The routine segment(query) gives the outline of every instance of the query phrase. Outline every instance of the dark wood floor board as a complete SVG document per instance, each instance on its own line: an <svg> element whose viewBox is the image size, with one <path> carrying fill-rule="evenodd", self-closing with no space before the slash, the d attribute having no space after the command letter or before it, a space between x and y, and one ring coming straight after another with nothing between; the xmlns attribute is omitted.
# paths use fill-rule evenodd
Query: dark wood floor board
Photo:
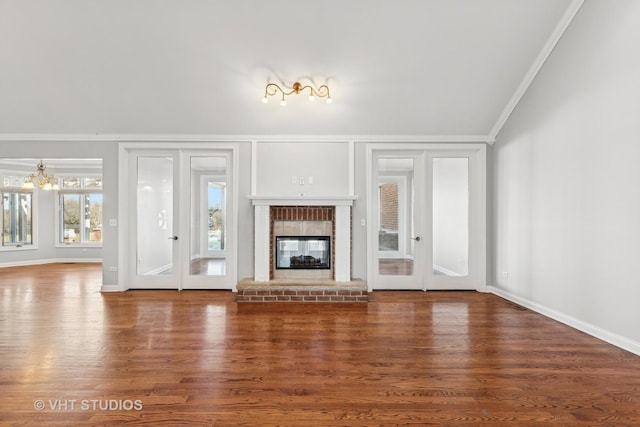
<svg viewBox="0 0 640 427"><path fill-rule="evenodd" d="M367 304L236 303L232 291L134 291L100 294L101 265L63 264L0 269L0 425L177 425L256 426L339 425L478 426L601 425L640 426L640 358L496 296L472 292L372 292ZM140 401L140 410L116 407Z"/></svg>

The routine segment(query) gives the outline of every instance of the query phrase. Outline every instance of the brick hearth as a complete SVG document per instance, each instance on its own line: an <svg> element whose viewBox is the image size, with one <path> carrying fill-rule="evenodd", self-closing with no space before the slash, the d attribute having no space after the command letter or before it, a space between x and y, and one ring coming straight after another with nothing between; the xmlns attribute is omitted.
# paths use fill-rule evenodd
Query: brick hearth
<svg viewBox="0 0 640 427"><path fill-rule="evenodd" d="M317 303L368 303L368 292L366 282L359 280L355 280L348 282L338 282L326 280L315 281L305 281L301 285L300 281L288 280L274 280L267 282L258 282L248 279L238 282L236 301L240 303L269 302L294 302Z"/></svg>

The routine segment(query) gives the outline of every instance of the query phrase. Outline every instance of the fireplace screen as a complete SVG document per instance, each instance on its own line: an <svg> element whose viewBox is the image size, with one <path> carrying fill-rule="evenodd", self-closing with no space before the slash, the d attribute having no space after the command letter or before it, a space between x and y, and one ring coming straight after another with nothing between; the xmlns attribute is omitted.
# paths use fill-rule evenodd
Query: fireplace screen
<svg viewBox="0 0 640 427"><path fill-rule="evenodd" d="M276 269L330 269L330 236L276 236Z"/></svg>

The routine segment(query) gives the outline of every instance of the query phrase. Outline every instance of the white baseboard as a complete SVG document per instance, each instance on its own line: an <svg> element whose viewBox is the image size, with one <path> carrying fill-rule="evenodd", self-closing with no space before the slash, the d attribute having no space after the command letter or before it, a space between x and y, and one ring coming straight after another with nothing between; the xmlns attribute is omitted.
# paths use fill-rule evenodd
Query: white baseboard
<svg viewBox="0 0 640 427"><path fill-rule="evenodd" d="M116 284L114 285L105 285L103 284L100 290L100 291L105 293L112 292L123 292L127 290L128 289L122 289L122 287L121 286Z"/></svg>
<svg viewBox="0 0 640 427"><path fill-rule="evenodd" d="M492 286L487 286L487 290L492 293L505 299L520 305L538 313L576 329L615 346L640 356L640 342L635 341L615 333L603 329L547 307L516 295L502 289Z"/></svg>
<svg viewBox="0 0 640 427"><path fill-rule="evenodd" d="M0 268L13 267L26 266L47 264L58 263L102 263L102 258L58 258L56 259L49 259L33 260L17 261L0 263Z"/></svg>

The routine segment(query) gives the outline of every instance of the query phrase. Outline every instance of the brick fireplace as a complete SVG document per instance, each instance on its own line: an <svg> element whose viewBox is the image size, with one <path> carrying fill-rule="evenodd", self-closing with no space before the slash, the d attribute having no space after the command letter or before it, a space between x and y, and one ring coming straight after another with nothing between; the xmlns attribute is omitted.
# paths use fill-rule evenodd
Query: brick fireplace
<svg viewBox="0 0 640 427"><path fill-rule="evenodd" d="M240 303L293 302L316 303L368 303L368 292L366 283L361 280L351 280L351 209L355 196L322 197L278 197L248 196L254 206L255 233L254 246L254 278L241 281L238 285L236 300ZM279 278L275 268L274 251L275 236L281 233L285 235L309 235L329 236L331 240L331 269L306 271L296 270L292 275Z"/></svg>
<svg viewBox="0 0 640 427"><path fill-rule="evenodd" d="M335 240L335 206L270 206L270 239L271 243L269 255L271 268L270 275L270 280L277 279L334 279L333 269L335 254L334 245L330 244ZM329 238L330 255L329 269L302 269L286 271L278 269L275 261L277 248L276 243L277 237L289 236Z"/></svg>
<svg viewBox="0 0 640 427"><path fill-rule="evenodd" d="M330 223L331 249L332 254L330 276L326 277L308 277L309 280L328 279L337 282L349 282L351 278L351 207L356 196L317 197L305 196L268 197L261 196L249 196L254 206L255 220L254 271L254 282L268 282L275 279L274 256L273 252L275 227L291 227L302 226L306 223L310 227L327 227L323 223ZM298 273L291 279L297 279L303 282L307 278Z"/></svg>

